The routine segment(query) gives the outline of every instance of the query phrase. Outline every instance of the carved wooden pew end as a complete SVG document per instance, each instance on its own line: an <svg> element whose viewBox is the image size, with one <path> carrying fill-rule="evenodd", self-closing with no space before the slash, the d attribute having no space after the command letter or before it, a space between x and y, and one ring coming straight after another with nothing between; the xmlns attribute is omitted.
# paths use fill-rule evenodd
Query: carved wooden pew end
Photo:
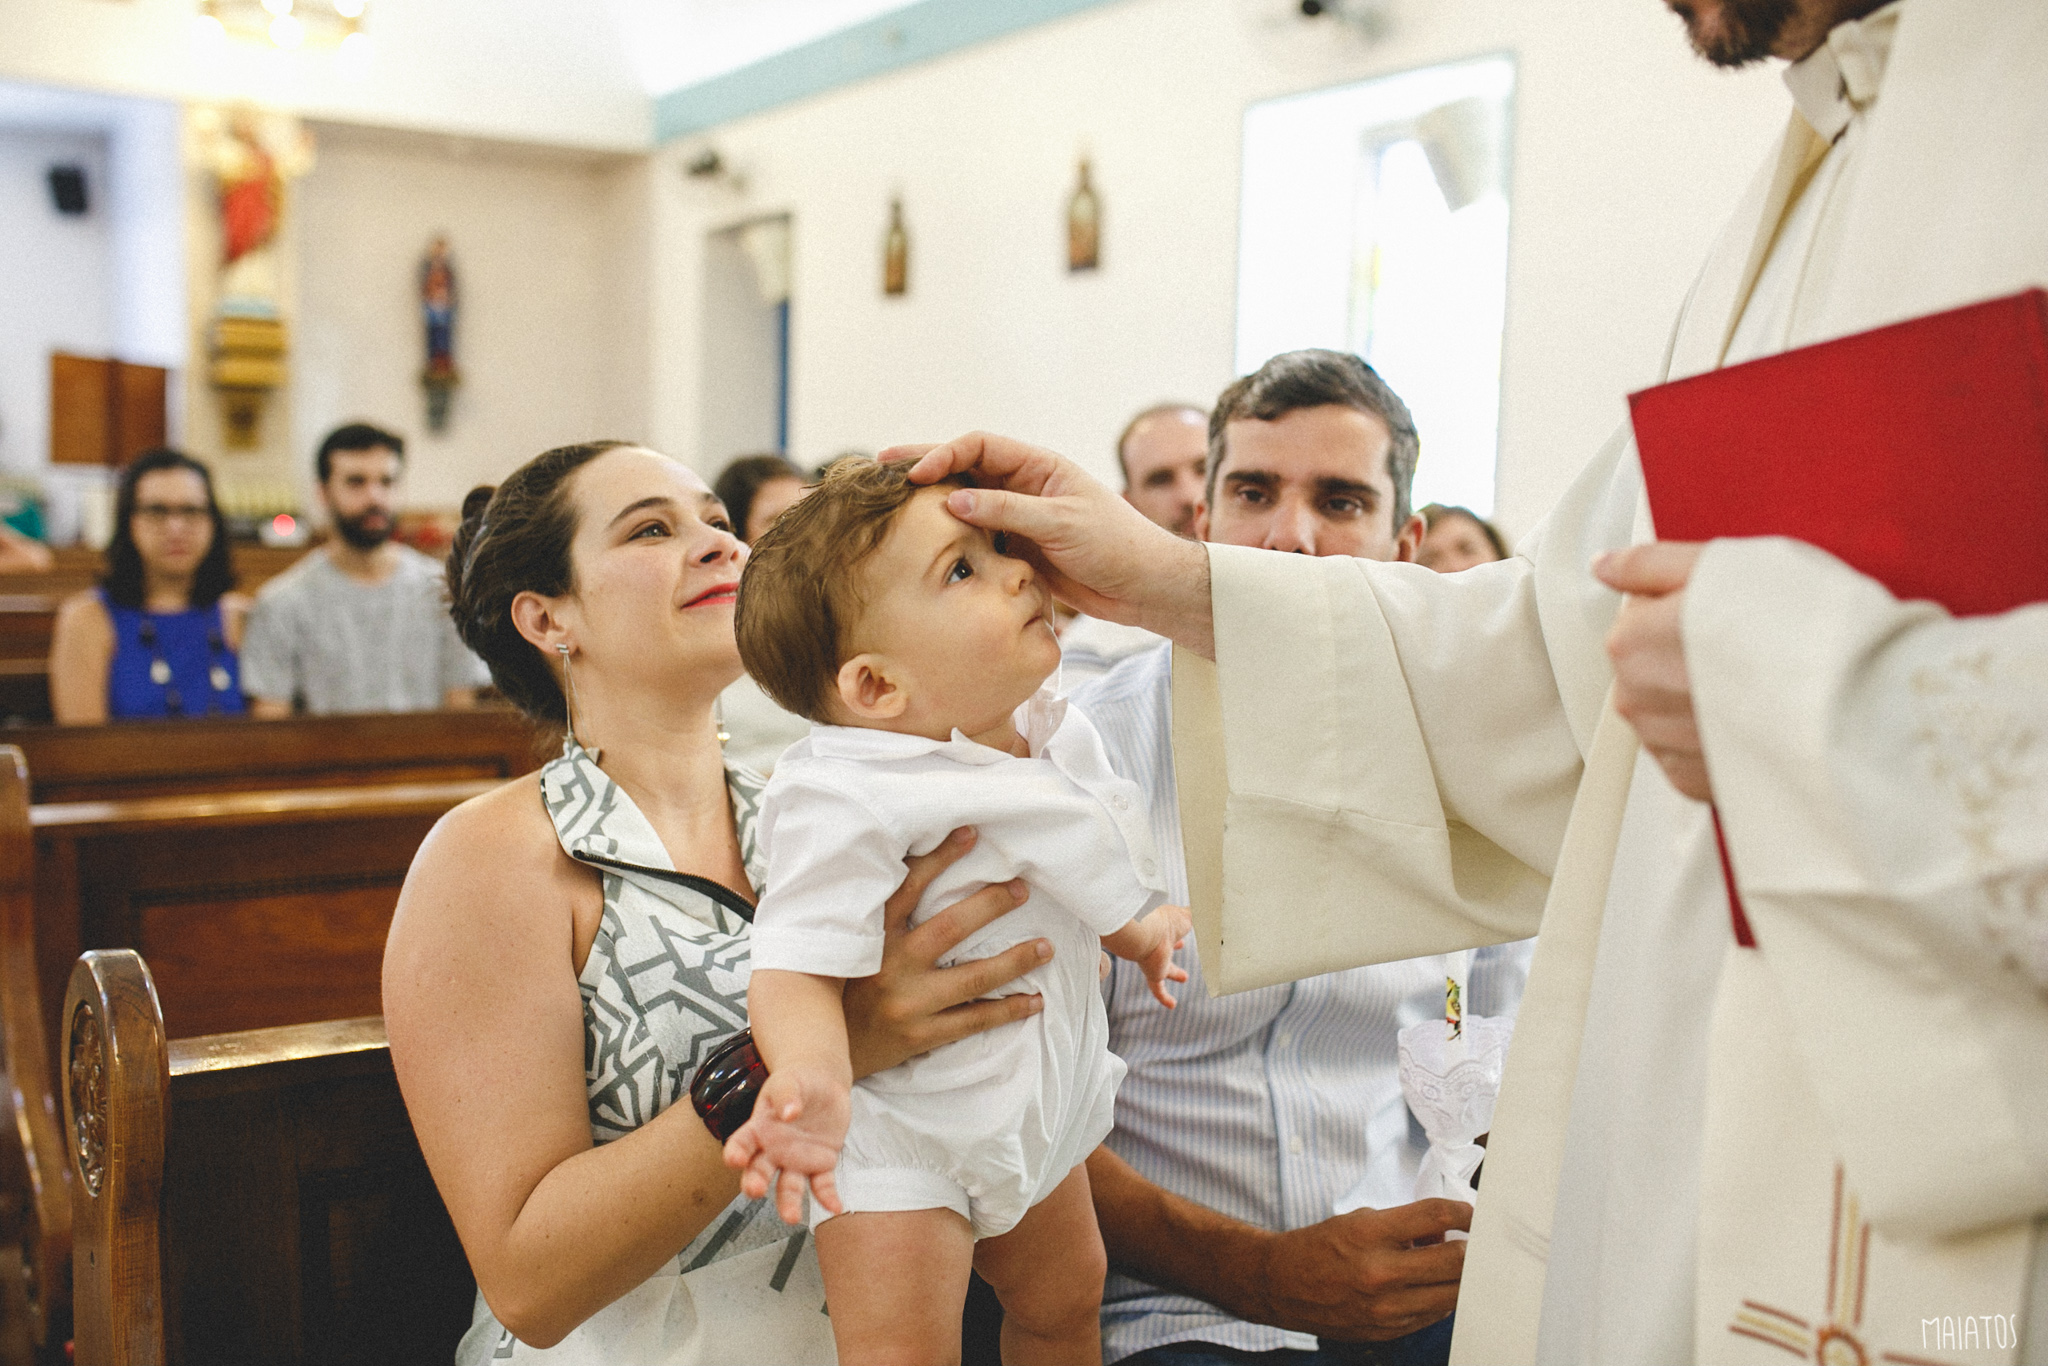
<svg viewBox="0 0 2048 1366"><path fill-rule="evenodd" d="M470 1321L475 1288L459 1243L421 1157L392 1072L381 1018L371 1017L167 1041L150 971L132 949L88 952L77 962L64 1008L64 1129L72 1165L75 1358L80 1366L196 1362L448 1361Z"/></svg>

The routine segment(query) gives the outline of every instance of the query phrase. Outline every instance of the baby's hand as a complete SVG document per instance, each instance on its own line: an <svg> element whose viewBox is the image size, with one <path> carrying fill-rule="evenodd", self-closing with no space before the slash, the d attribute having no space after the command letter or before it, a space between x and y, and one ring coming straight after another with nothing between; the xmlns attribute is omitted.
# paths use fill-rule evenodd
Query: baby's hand
<svg viewBox="0 0 2048 1366"><path fill-rule="evenodd" d="M1183 943L1191 928L1191 918L1187 908L1164 904L1103 941L1112 952L1138 965L1145 974L1153 994L1168 1009L1176 1008L1176 1002L1166 983L1188 981L1188 973L1173 962L1172 955Z"/></svg>
<svg viewBox="0 0 2048 1366"><path fill-rule="evenodd" d="M786 1224L802 1223L802 1195L807 1183L817 1201L834 1214L843 1212L833 1176L851 1116L848 1088L792 1069L771 1074L757 1098L751 1117L724 1145L725 1164L742 1171L742 1192L757 1200L775 1191L777 1212Z"/></svg>

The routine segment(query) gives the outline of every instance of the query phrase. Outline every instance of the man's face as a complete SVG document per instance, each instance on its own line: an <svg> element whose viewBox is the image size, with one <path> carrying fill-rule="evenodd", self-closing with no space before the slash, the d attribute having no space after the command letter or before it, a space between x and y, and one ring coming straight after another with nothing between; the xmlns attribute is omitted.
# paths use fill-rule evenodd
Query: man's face
<svg viewBox="0 0 2048 1366"><path fill-rule="evenodd" d="M1123 496L1149 520L1184 537L1194 536L1193 517L1202 500L1207 448L1206 417L1191 409L1154 414L1133 427L1122 449L1127 485Z"/></svg>
<svg viewBox="0 0 2048 1366"><path fill-rule="evenodd" d="M1200 508L1194 522L1200 540L1321 556L1344 555L1377 560L1414 560L1423 532L1422 518L1414 515L1399 529L1393 523L1395 492L1387 467L1393 437L1379 417L1337 404L1291 411L1270 422L1246 419L1229 422L1225 430L1225 450L1216 481L1215 506Z"/></svg>
<svg viewBox="0 0 2048 1366"><path fill-rule="evenodd" d="M374 549L390 537L395 527L394 506L403 468L400 455L388 448L381 447L357 451L337 451L332 454L329 478L321 487L321 496L339 535L351 545L362 550Z"/></svg>
<svg viewBox="0 0 2048 1366"><path fill-rule="evenodd" d="M1835 24L1870 13L1886 0L1666 0L1667 5L1683 20L1693 47L1703 58L1722 67L1739 67L1773 56L1795 61L1811 53Z"/></svg>

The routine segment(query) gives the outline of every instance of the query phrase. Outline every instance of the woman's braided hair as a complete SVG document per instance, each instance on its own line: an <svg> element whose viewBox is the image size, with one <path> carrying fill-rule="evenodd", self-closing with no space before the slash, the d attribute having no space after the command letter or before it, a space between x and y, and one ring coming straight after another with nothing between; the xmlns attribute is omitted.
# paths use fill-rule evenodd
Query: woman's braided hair
<svg viewBox="0 0 2048 1366"><path fill-rule="evenodd" d="M557 597L575 587L570 549L577 527L577 512L566 491L571 475L600 454L635 443L617 440L600 440L550 449L522 465L497 487L478 486L464 499L461 524L447 558L446 575L450 614L464 643L487 664L497 689L536 722L566 725L566 706L553 662L519 633L511 618L511 602L522 591Z"/></svg>

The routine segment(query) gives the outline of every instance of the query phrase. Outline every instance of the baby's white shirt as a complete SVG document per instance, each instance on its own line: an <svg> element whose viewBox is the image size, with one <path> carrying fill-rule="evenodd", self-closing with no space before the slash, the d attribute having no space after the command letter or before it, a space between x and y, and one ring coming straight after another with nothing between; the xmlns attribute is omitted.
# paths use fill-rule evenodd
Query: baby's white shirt
<svg viewBox="0 0 2048 1366"><path fill-rule="evenodd" d="M872 729L820 725L785 753L763 795L759 831L768 869L751 939L752 967L856 979L879 970L884 940L884 903L903 883L905 855L930 852L954 829L971 824L978 832L976 847L930 886L912 917L914 925L984 886L1021 877L1031 886L1030 900L957 947L945 962L976 960L1046 932L1047 916L1071 915L1098 936L1112 933L1164 901L1164 885L1139 789L1112 771L1098 733L1082 714L1043 690L1015 715L1031 757L1018 758L955 734L945 741ZM1033 972L1004 991L1037 991Z"/></svg>

